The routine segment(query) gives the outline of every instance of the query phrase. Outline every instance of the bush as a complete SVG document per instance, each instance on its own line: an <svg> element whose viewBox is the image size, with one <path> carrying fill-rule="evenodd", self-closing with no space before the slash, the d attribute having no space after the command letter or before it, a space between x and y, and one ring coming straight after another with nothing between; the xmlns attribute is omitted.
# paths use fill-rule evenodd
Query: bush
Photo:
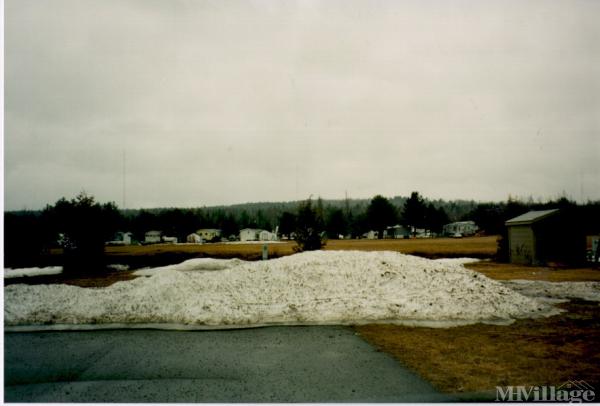
<svg viewBox="0 0 600 406"><path fill-rule="evenodd" d="M48 206L42 214L48 224L48 230L52 240L56 241L57 236L64 251L63 260L63 266L66 273L100 272L105 269L104 243L111 237L117 229L121 220L118 210L114 204L110 203L102 205L96 202L93 197L82 192L75 198L71 200L61 199L53 206Z"/></svg>
<svg viewBox="0 0 600 406"><path fill-rule="evenodd" d="M324 233L324 223L322 215L322 210L313 207L310 197L308 200L300 205L298 209L298 213L296 219L295 240L298 245L295 251L308 251L321 249L325 244Z"/></svg>

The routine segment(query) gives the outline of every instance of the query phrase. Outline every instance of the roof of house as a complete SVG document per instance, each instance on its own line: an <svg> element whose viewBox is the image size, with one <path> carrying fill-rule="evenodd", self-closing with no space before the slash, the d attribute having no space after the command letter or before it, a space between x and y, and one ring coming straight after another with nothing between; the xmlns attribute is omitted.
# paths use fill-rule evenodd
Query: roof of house
<svg viewBox="0 0 600 406"><path fill-rule="evenodd" d="M539 221L553 215L559 211L558 209L550 209L552 210L531 211L511 219L505 222L505 225L522 225L531 224L535 222Z"/></svg>
<svg viewBox="0 0 600 406"><path fill-rule="evenodd" d="M202 228L204 229L199 229L198 228L197 233L204 232L221 232L221 230L220 229L212 228Z"/></svg>
<svg viewBox="0 0 600 406"><path fill-rule="evenodd" d="M146 236L157 235L161 235L162 233L161 231L151 230L153 231L149 231L145 233Z"/></svg>

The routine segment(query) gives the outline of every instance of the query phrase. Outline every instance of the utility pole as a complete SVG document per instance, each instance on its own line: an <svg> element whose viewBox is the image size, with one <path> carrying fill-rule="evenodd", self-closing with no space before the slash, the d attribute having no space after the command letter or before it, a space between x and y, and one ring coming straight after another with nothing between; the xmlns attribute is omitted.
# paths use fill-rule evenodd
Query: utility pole
<svg viewBox="0 0 600 406"><path fill-rule="evenodd" d="M123 160L123 164L122 171L123 171L122 176L122 210L126 210L126 152L127 151L123 150L123 157L122 155Z"/></svg>

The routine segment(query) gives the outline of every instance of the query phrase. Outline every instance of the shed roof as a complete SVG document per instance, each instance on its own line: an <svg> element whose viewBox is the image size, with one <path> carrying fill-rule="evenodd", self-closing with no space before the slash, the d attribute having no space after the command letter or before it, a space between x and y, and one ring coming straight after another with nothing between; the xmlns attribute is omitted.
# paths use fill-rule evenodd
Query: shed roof
<svg viewBox="0 0 600 406"><path fill-rule="evenodd" d="M505 222L505 225L509 226L512 225L525 225L534 223L555 214L560 210L557 209L550 209L552 210L531 211L511 219Z"/></svg>

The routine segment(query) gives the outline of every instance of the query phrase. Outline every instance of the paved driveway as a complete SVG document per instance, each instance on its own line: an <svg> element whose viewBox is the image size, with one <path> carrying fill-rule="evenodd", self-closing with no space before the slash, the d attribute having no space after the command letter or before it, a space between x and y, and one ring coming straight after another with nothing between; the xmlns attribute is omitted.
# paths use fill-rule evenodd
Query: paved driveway
<svg viewBox="0 0 600 406"><path fill-rule="evenodd" d="M5 333L5 400L11 402L392 402L444 401L449 399L439 394L427 383L403 367L388 355L377 351L357 336L350 328L335 326L313 326L309 327L279 327L218 331L105 330L101 331L14 333Z"/></svg>

